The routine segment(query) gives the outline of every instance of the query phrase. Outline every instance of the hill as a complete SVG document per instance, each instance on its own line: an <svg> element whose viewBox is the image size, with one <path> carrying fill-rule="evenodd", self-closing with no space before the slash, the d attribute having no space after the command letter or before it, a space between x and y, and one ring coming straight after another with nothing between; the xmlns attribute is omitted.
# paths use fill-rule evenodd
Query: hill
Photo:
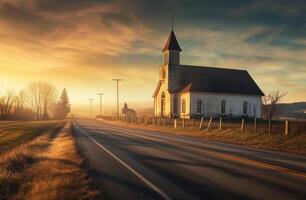
<svg viewBox="0 0 306 200"><path fill-rule="evenodd" d="M292 103L283 103L278 105L277 114L276 112L277 117L296 118L302 119L306 119L306 102L296 102Z"/></svg>

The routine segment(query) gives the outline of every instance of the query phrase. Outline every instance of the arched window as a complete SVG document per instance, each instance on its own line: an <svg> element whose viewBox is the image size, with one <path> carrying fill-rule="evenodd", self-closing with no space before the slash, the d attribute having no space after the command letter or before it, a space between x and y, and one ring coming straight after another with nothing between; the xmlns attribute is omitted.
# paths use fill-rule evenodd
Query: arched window
<svg viewBox="0 0 306 200"><path fill-rule="evenodd" d="M182 101L182 113L186 113L186 100L184 98Z"/></svg>
<svg viewBox="0 0 306 200"><path fill-rule="evenodd" d="M225 100L222 100L221 103L221 114L225 114L226 108L226 104Z"/></svg>
<svg viewBox="0 0 306 200"><path fill-rule="evenodd" d="M248 107L248 103L249 102L245 101L243 103L243 114L246 115L247 115Z"/></svg>
<svg viewBox="0 0 306 200"><path fill-rule="evenodd" d="M164 116L165 114L165 94L163 91L161 94L161 116Z"/></svg>
<svg viewBox="0 0 306 200"><path fill-rule="evenodd" d="M256 105L254 105L253 108L253 113L255 117L256 115Z"/></svg>
<svg viewBox="0 0 306 200"><path fill-rule="evenodd" d="M177 111L177 96L174 96L173 99L173 113L175 113L176 115Z"/></svg>
<svg viewBox="0 0 306 200"><path fill-rule="evenodd" d="M198 99L197 102L197 113L200 114L202 113L202 103L201 99Z"/></svg>

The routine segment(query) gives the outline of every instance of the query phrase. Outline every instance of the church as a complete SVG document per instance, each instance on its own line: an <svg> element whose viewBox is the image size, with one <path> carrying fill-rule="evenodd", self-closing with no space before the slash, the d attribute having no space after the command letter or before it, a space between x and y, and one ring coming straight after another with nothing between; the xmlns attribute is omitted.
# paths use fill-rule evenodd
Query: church
<svg viewBox="0 0 306 200"><path fill-rule="evenodd" d="M214 67L184 65L180 63L180 54L182 50L176 38L174 31L172 29L166 43L162 51L163 55L163 64L160 68L159 73L159 80L153 95L154 99L154 114L158 117L185 118L217 116L232 117L261 117L261 107L262 103L261 99L264 94L246 70L231 69Z"/></svg>

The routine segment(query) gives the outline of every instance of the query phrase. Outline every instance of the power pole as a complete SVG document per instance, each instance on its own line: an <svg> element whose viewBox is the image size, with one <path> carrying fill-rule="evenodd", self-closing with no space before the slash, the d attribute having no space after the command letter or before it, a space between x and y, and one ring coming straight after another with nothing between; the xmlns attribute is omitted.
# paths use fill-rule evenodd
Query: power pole
<svg viewBox="0 0 306 200"><path fill-rule="evenodd" d="M106 94L104 93L98 93L97 95L101 96L100 97L100 117L102 117L102 96Z"/></svg>
<svg viewBox="0 0 306 200"><path fill-rule="evenodd" d="M117 119L119 119L119 81L122 81L124 79L113 79L111 80L116 81L117 87Z"/></svg>
<svg viewBox="0 0 306 200"><path fill-rule="evenodd" d="M87 99L90 101L90 117L92 117L92 101L95 100L91 98Z"/></svg>

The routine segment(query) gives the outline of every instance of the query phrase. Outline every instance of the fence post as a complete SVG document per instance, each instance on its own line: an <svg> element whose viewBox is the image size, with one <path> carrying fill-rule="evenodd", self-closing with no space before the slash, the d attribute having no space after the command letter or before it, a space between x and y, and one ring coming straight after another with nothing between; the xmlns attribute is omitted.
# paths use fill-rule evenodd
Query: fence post
<svg viewBox="0 0 306 200"><path fill-rule="evenodd" d="M271 119L269 119L268 122L268 133L270 136L271 132Z"/></svg>
<svg viewBox="0 0 306 200"><path fill-rule="evenodd" d="M177 119L174 119L174 127L176 130L177 126Z"/></svg>
<svg viewBox="0 0 306 200"><path fill-rule="evenodd" d="M289 121L287 120L285 120L285 136L288 135L289 127Z"/></svg>
<svg viewBox="0 0 306 200"><path fill-rule="evenodd" d="M199 129L202 129L204 117L202 115L201 119Z"/></svg>
<svg viewBox="0 0 306 200"><path fill-rule="evenodd" d="M244 129L244 120L243 118L241 122L241 126L240 130L243 131Z"/></svg>
<svg viewBox="0 0 306 200"><path fill-rule="evenodd" d="M222 117L220 117L219 126L219 130L222 130Z"/></svg>
<svg viewBox="0 0 306 200"><path fill-rule="evenodd" d="M182 127L185 128L185 119L182 119Z"/></svg>
<svg viewBox="0 0 306 200"><path fill-rule="evenodd" d="M145 125L148 125L148 120L146 116L145 119Z"/></svg>
<svg viewBox="0 0 306 200"><path fill-rule="evenodd" d="M163 125L166 126L166 118L163 118Z"/></svg>
<svg viewBox="0 0 306 200"><path fill-rule="evenodd" d="M254 120L254 133L257 133L257 119L255 115Z"/></svg>
<svg viewBox="0 0 306 200"><path fill-rule="evenodd" d="M211 116L207 127L207 131L211 130L212 116Z"/></svg>
<svg viewBox="0 0 306 200"><path fill-rule="evenodd" d="M196 120L194 116L193 121L194 128L196 128Z"/></svg>

